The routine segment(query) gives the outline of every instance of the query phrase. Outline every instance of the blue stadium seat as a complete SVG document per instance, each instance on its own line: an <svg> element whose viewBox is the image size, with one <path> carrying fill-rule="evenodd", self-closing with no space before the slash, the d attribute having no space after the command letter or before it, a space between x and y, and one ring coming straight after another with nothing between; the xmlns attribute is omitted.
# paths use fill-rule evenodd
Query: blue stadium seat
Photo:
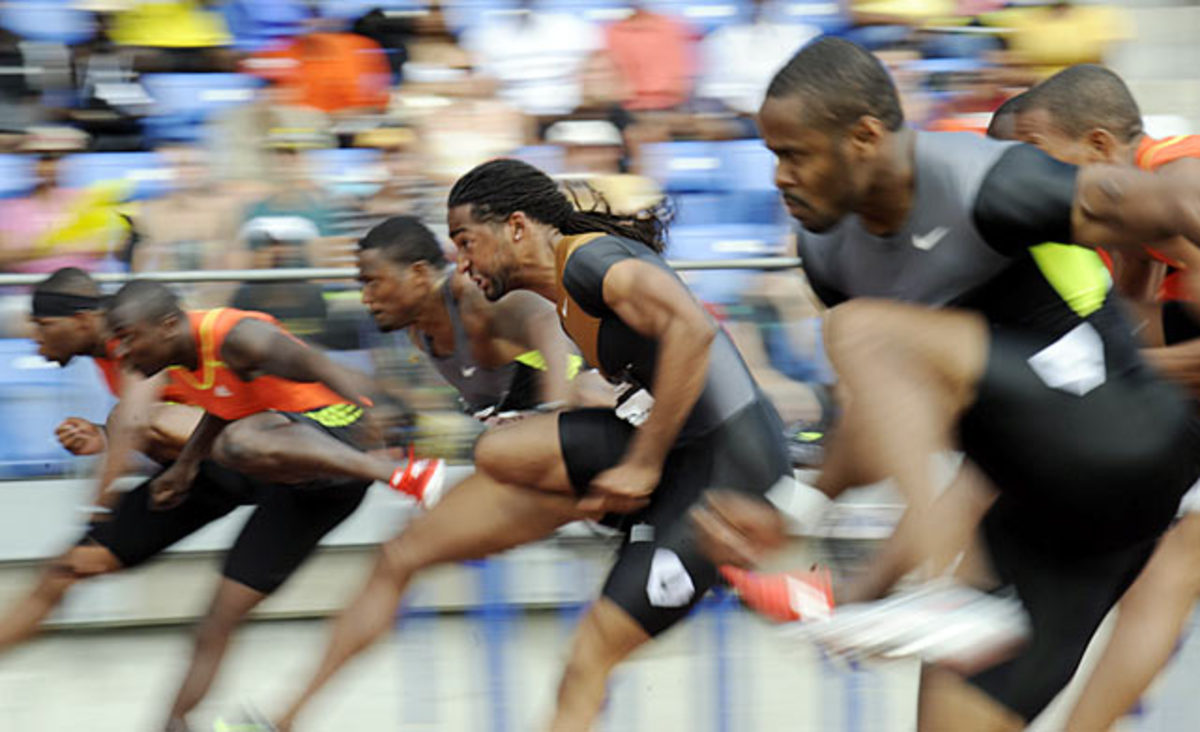
<svg viewBox="0 0 1200 732"><path fill-rule="evenodd" d="M365 181L374 181L381 180L381 176L386 176L386 171L381 171L381 152L373 148L332 148L308 151L306 157L310 164L313 177L322 185L333 192L352 193L355 186Z"/></svg>
<svg viewBox="0 0 1200 732"><path fill-rule="evenodd" d="M642 150L644 172L662 186L669 193L691 192L700 193L721 191L726 187L721 175L722 161L718 144L704 142L670 142L645 145Z"/></svg>
<svg viewBox="0 0 1200 732"><path fill-rule="evenodd" d="M744 190L748 191L775 190L774 185L775 157L758 138L717 143L716 147L722 160L721 168L722 178L726 183L729 190Z"/></svg>
<svg viewBox="0 0 1200 732"><path fill-rule="evenodd" d="M33 158L29 156L8 154L0 155L0 198L20 197L32 190L36 181Z"/></svg>
<svg viewBox="0 0 1200 732"><path fill-rule="evenodd" d="M603 24L618 21L633 13L628 0L535 0L537 10L542 12L570 14L594 23Z"/></svg>
<svg viewBox="0 0 1200 732"><path fill-rule="evenodd" d="M447 0L442 6L443 14L447 28L456 35L466 32L472 28L503 15L511 13L519 8L519 0Z"/></svg>
<svg viewBox="0 0 1200 732"><path fill-rule="evenodd" d="M686 230L741 221L732 217L727 205L727 198L724 194L708 193L685 193L672 195L672 200L675 207L671 228Z"/></svg>
<svg viewBox="0 0 1200 732"><path fill-rule="evenodd" d="M246 74L228 73L162 73L142 75L141 82L154 102L153 114L145 120L147 133L153 140L178 140L193 141L199 138L205 121L215 112L229 107L252 102L256 89L263 83L255 77Z"/></svg>
<svg viewBox="0 0 1200 732"><path fill-rule="evenodd" d="M133 186L129 197L133 199L150 198L167 194L173 187L172 172L160 154L153 152L111 152L107 153L84 153L67 156L61 161L58 172L60 185L70 188L82 188L103 181L126 180Z"/></svg>
<svg viewBox="0 0 1200 732"><path fill-rule="evenodd" d="M750 3L739 0L651 0L645 5L648 9L662 14L675 16L685 21L699 33L706 34L724 26L750 22L752 15L752 9Z"/></svg>
<svg viewBox="0 0 1200 732"><path fill-rule="evenodd" d="M398 12L408 14L418 14L428 12L430 5L429 0L321 0L319 4L319 14L323 17L353 21L365 15L373 9L378 8L386 12Z"/></svg>
<svg viewBox="0 0 1200 732"><path fill-rule="evenodd" d="M54 428L67 416L78 416L102 423L113 402L90 359L77 359L64 369L47 362L37 354L37 347L32 341L21 339L0 339L0 477L9 478L60 474L73 458L56 442Z"/></svg>
<svg viewBox="0 0 1200 732"><path fill-rule="evenodd" d="M566 170L566 157L564 149L556 145L535 145L520 148L513 152L512 157L534 166L552 176L564 174Z"/></svg>
<svg viewBox="0 0 1200 732"><path fill-rule="evenodd" d="M838 2L828 2L808 0L780 0L769 5L767 16L776 22L815 26L828 34L837 33L849 26L850 20Z"/></svg>
<svg viewBox="0 0 1200 732"><path fill-rule="evenodd" d="M95 34L95 25L92 13L78 9L66 0L12 0L0 4L0 26L27 40L60 43L70 45L86 41Z"/></svg>
<svg viewBox="0 0 1200 732"><path fill-rule="evenodd" d="M762 225L736 225L725 224L714 226L673 228L669 230L666 256L672 260L713 260L771 256L780 255L787 232L786 227ZM712 271L684 273L684 279L697 297L706 302L718 304L731 304L739 301L755 273L747 270L717 270Z"/></svg>
<svg viewBox="0 0 1200 732"><path fill-rule="evenodd" d="M788 214L780 195L775 189L769 190L746 190L736 191L726 194L724 204L728 213L727 221L740 223L767 226L788 226Z"/></svg>
<svg viewBox="0 0 1200 732"><path fill-rule="evenodd" d="M304 31L304 22L313 15L302 0L226 0L222 8L227 26L235 38L235 47L245 51L257 51L279 39L301 35Z"/></svg>

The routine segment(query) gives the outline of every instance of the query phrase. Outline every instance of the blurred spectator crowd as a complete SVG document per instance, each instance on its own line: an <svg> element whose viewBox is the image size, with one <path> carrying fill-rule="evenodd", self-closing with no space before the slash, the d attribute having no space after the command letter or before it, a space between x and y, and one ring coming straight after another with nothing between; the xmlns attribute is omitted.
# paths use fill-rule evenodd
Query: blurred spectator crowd
<svg viewBox="0 0 1200 732"><path fill-rule="evenodd" d="M983 130L991 110L1011 94L1064 65L1098 61L1131 30L1113 7L1068 4L1008 6L998 0L552 0L20 0L0 3L0 272L42 273L70 264L96 272L351 266L356 238L385 216L414 213L443 231L445 192L456 177L484 159L511 154L562 177L587 176L616 208L637 208L668 194L676 211L667 254L678 260L787 255L789 225L772 186L773 159L757 139L752 117L775 70L806 41L822 33L844 35L876 51L898 79L910 123L930 128ZM824 378L815 317L790 276L742 271L691 275L688 282L726 323L764 385L784 403L805 410L803 395L788 396L798 382ZM405 382L444 394L405 346L377 333L358 306L354 283L228 283L186 287L190 306L230 305L272 312L298 333L335 350L372 354L373 364ZM0 339L20 339L26 301L11 287L0 301Z"/></svg>

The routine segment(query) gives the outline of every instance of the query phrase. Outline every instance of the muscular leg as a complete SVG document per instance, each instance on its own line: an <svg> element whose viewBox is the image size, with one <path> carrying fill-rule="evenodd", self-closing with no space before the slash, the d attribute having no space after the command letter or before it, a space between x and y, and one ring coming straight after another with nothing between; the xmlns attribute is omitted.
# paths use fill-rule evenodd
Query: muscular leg
<svg viewBox="0 0 1200 732"><path fill-rule="evenodd" d="M879 562L894 562L892 571L902 573L912 569L936 549L928 541L934 537L928 515L934 487L932 456L953 448L952 433L958 418L971 402L986 362L988 342L986 323L976 315L931 310L910 306L859 300L837 307L827 317L827 348L845 394L844 412L817 487L833 497L864 476L891 476L910 506Z"/></svg>
<svg viewBox="0 0 1200 732"><path fill-rule="evenodd" d="M1108 642L1068 720L1067 729L1080 732L1107 729L1129 710L1169 660L1200 591L1200 514L1188 514L1180 523L1165 535L1150 561L1120 602L1116 626Z"/></svg>
<svg viewBox="0 0 1200 732"><path fill-rule="evenodd" d="M355 599L335 620L324 657L309 683L290 705L278 724L280 730L288 730L311 699L343 665L376 640L390 627L404 591L414 575L423 569L437 564L482 557L544 537L559 526L580 517L571 498L550 495L498 483L477 472L454 488L429 511L417 517L396 537L387 542L366 585Z"/></svg>
<svg viewBox="0 0 1200 732"><path fill-rule="evenodd" d="M166 730L187 730L185 717L200 701L210 688L234 630L242 621L267 595L225 577L221 582L208 611L197 627L192 658L169 714Z"/></svg>
<svg viewBox="0 0 1200 732"><path fill-rule="evenodd" d="M964 461L958 475L929 508L928 520L931 524L941 527L940 541L930 543L935 552L931 571L937 574L949 568L962 552L970 552L980 522L998 495L985 476L971 461ZM905 554L900 543L904 538L893 535L879 552L879 560L871 563L863 573L836 590L838 601L842 603L866 602L881 597L912 568L904 562Z"/></svg>
<svg viewBox="0 0 1200 732"><path fill-rule="evenodd" d="M109 550L101 546L92 544L74 547L47 567L33 591L14 605L0 620L0 654L35 634L43 621L61 601L67 590L81 579L121 570L121 563Z"/></svg>
<svg viewBox="0 0 1200 732"><path fill-rule="evenodd" d="M1015 732L1026 727L1024 720L992 699L987 694L972 686L951 671L934 667L926 667L922 671L918 710L918 729L922 732L957 732L961 730L971 730L975 732Z"/></svg>
<svg viewBox="0 0 1200 732"><path fill-rule="evenodd" d="M474 456L475 468L500 483L528 487L551 493L573 495L560 443L557 413L529 417L513 423L489 430L482 435L476 445Z"/></svg>
<svg viewBox="0 0 1200 732"><path fill-rule="evenodd" d="M344 477L388 483L396 466L385 458L360 451L309 425L294 422L279 414L259 413L234 422L225 428L213 448L213 458L230 468L259 479L280 483L303 483L312 481L315 477Z"/></svg>
<svg viewBox="0 0 1200 732"><path fill-rule="evenodd" d="M556 711L550 728L555 732L585 732L591 728L603 704L607 681L612 669L651 637L629 614L610 599L602 597L591 608L579 626L558 691Z"/></svg>

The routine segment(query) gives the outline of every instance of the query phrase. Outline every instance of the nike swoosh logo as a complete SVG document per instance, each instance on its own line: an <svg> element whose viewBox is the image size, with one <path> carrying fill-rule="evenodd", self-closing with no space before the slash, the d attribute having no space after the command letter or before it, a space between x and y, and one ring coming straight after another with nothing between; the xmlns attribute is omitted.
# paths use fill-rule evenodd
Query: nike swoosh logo
<svg viewBox="0 0 1200 732"><path fill-rule="evenodd" d="M226 387L222 385L218 385L214 390L214 395L218 397L228 397L232 396L232 392Z"/></svg>
<svg viewBox="0 0 1200 732"><path fill-rule="evenodd" d="M477 367L461 367L461 373L464 378L471 378L475 373Z"/></svg>
<svg viewBox="0 0 1200 732"><path fill-rule="evenodd" d="M940 226L923 235L912 234L912 243L915 248L924 251L928 251L935 247L949 232L948 227Z"/></svg>

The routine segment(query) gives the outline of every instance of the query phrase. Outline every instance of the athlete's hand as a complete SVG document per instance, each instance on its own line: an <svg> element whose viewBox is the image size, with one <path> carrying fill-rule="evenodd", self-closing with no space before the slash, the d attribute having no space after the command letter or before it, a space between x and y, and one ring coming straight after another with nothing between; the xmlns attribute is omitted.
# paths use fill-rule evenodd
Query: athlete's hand
<svg viewBox="0 0 1200 732"><path fill-rule="evenodd" d="M103 452L106 448L106 438L103 430L97 425L78 417L69 417L56 428L55 435L62 446L74 455L91 455Z"/></svg>
<svg viewBox="0 0 1200 732"><path fill-rule="evenodd" d="M149 486L150 501L152 510L169 510L181 504L185 499L189 491L199 469L198 465L186 465L176 462L156 477Z"/></svg>
<svg viewBox="0 0 1200 732"><path fill-rule="evenodd" d="M757 565L765 555L783 546L786 540L785 523L776 509L764 500L728 490L710 490L691 511L691 518L696 529L701 551L714 563L720 565L727 564L748 568Z"/></svg>
<svg viewBox="0 0 1200 732"><path fill-rule="evenodd" d="M577 505L582 511L612 513L630 513L647 505L650 497L660 481L662 470L661 466L640 462L625 461L597 475L591 482L589 493Z"/></svg>

